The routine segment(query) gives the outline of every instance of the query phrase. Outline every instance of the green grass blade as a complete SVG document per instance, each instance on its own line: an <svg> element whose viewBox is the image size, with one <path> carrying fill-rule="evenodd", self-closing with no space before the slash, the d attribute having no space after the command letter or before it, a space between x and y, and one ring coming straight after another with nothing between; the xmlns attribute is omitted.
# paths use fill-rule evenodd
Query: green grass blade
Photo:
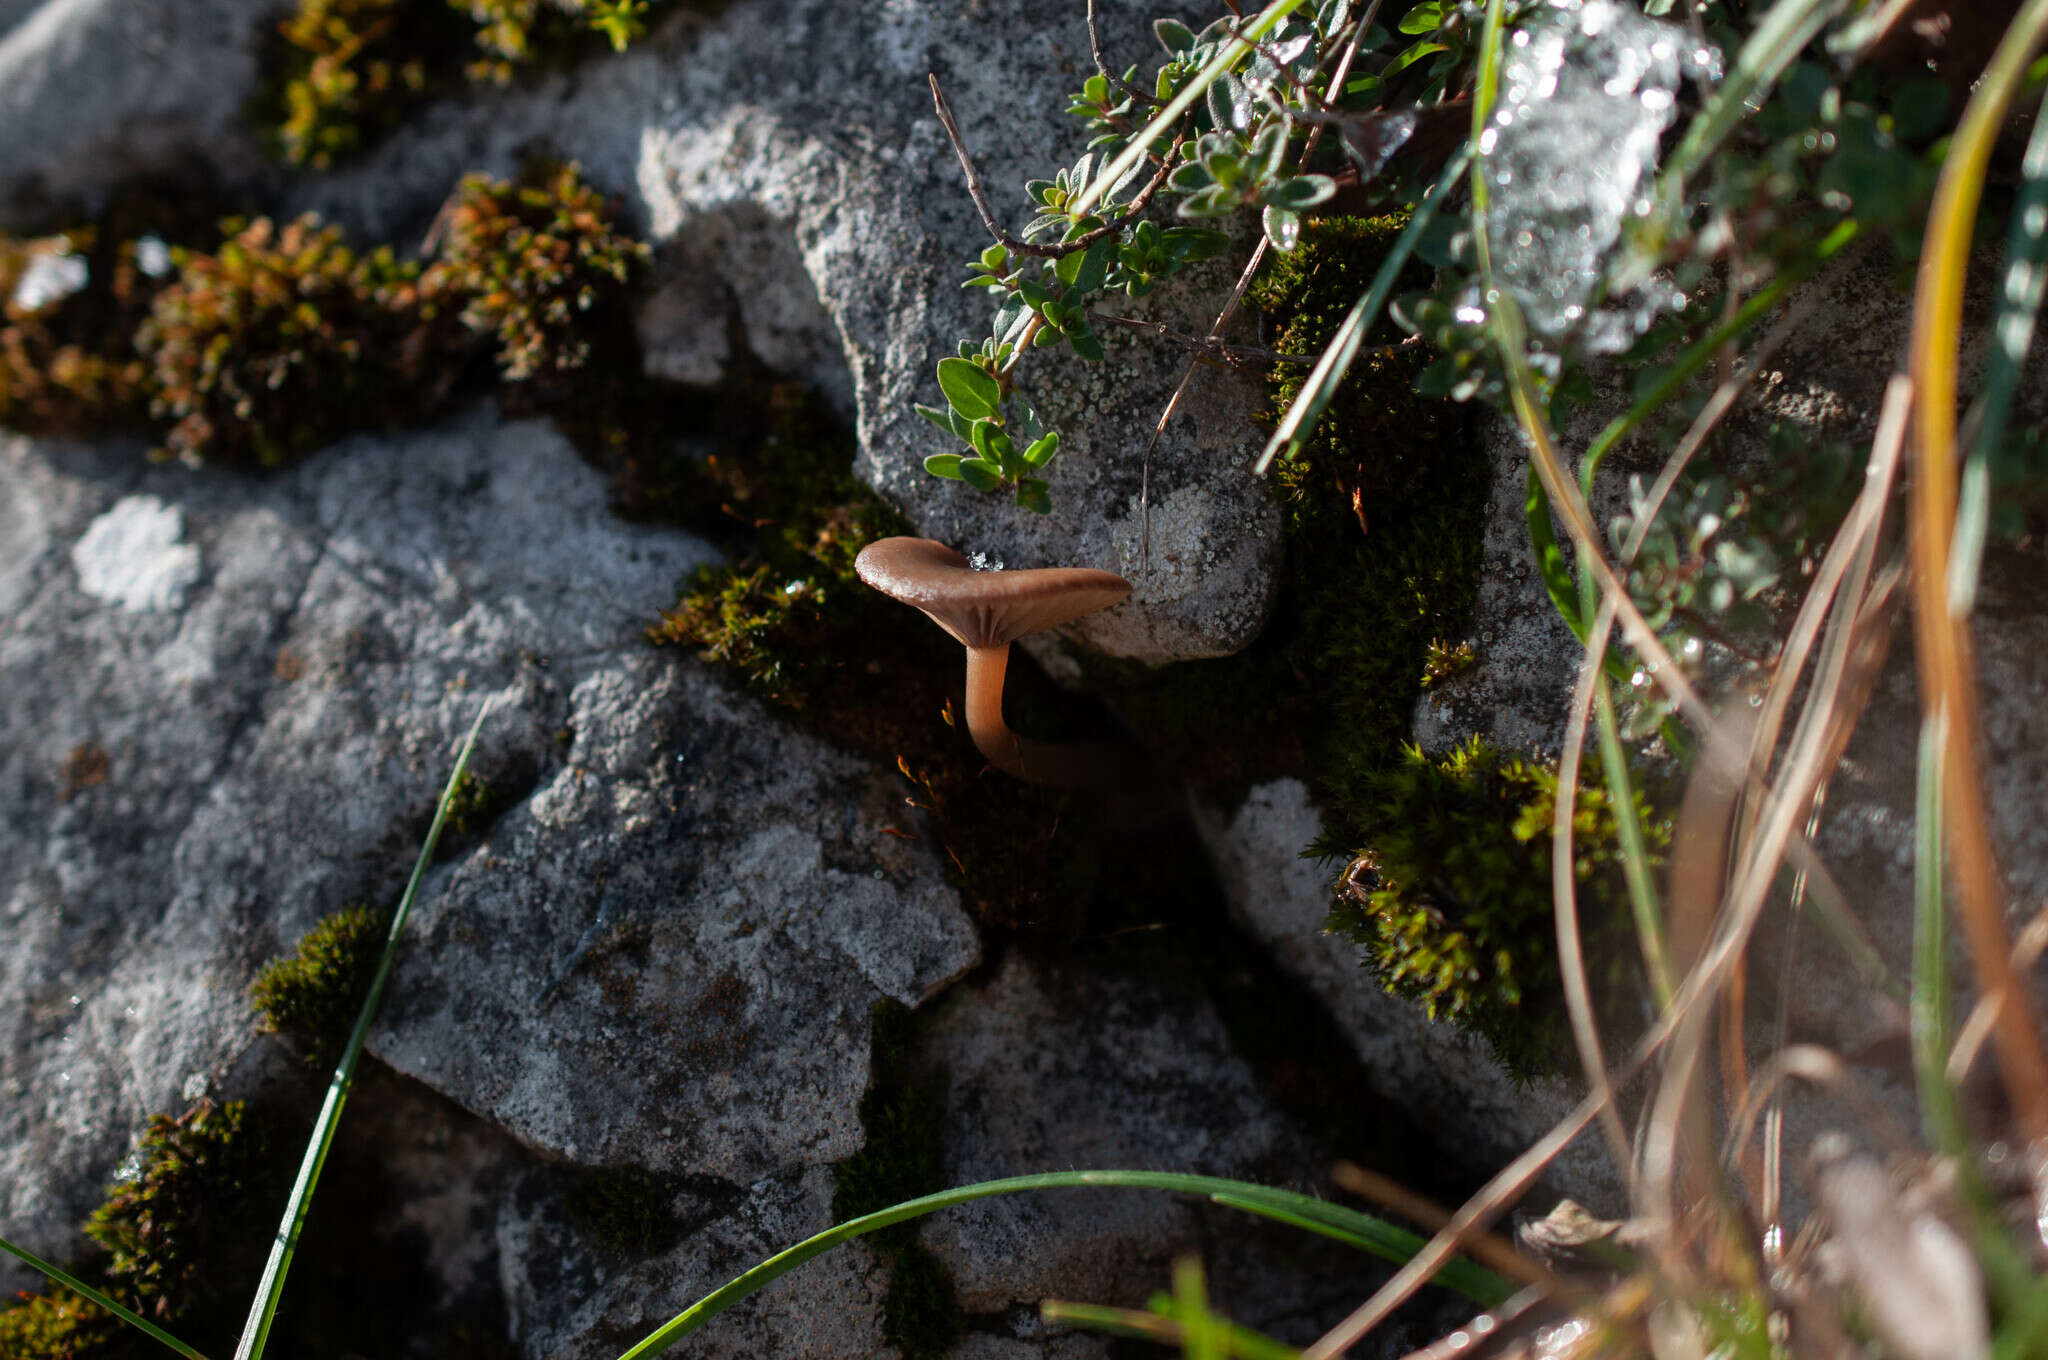
<svg viewBox="0 0 2048 1360"><path fill-rule="evenodd" d="M1274 0L1233 38L1222 45L1212 59L1128 143L1124 150L1093 178L1068 211L1078 215L1091 209L1110 189L1123 181L1146 155L1155 140L1170 132L1213 82L1251 51L1253 43L1271 31L1280 21L1302 5L1306 0Z"/></svg>
<svg viewBox="0 0 2048 1360"><path fill-rule="evenodd" d="M1060 1301L1048 1301L1041 1306L1041 1317L1049 1323L1174 1346L1181 1344L1180 1328L1172 1319L1143 1311ZM1221 1319L1215 1320L1228 1354L1238 1360L1298 1360L1299 1352L1249 1328Z"/></svg>
<svg viewBox="0 0 2048 1360"><path fill-rule="evenodd" d="M69 1289L133 1327L145 1333L188 1360L207 1360L202 1353L50 1262L4 1238L0 1238L0 1250L16 1258L60 1285Z"/></svg>
<svg viewBox="0 0 2048 1360"><path fill-rule="evenodd" d="M1300 451L1356 357L1364 339L1384 309L1397 280L1442 201L1460 180L1470 159L1469 148L1455 155L1412 213L1410 221L1385 258L1368 291L1353 305L1255 463L1254 474L1263 474L1279 454L1292 459Z"/></svg>
<svg viewBox="0 0 2048 1360"><path fill-rule="evenodd" d="M1378 1254L1386 1243L1406 1239L1411 1256L1422 1240L1365 1215L1304 1195L1224 1178L1161 1172L1098 1170L1027 1175L977 1183L910 1200L829 1228L767 1259L699 1300L623 1354L619 1360L639 1360L662 1353L688 1334L789 1271L850 1240L902 1222L975 1200L1031 1191L1084 1188L1144 1189L1197 1195L1226 1206L1315 1230ZM1434 1279L1487 1307L1511 1293L1509 1283L1466 1259L1449 1263ZM1372 1226L1368 1233L1356 1229L1359 1220Z"/></svg>
<svg viewBox="0 0 2048 1360"><path fill-rule="evenodd" d="M1945 724L1932 712L1923 721L1919 744L1915 841L1915 901L1913 947L1913 977L1910 1008L1912 1052L1923 1120L1934 1145L1953 1155L1968 1155L1968 1146L1955 1091L1945 1071L1952 1039L1950 1023L1951 1004L1944 904L1941 775Z"/></svg>
<svg viewBox="0 0 2048 1360"><path fill-rule="evenodd" d="M2023 160L2021 189L2011 211L1998 312L1979 385L1974 435L1962 475L1950 578L1950 593L1959 612L1967 612L1972 600L1988 526L1991 457L2002 440L2048 284L2048 95L2044 95Z"/></svg>
<svg viewBox="0 0 2048 1360"><path fill-rule="evenodd" d="M1667 199L1676 195L1753 106L1759 105L1767 91L1842 7L1845 0L1779 0L1755 26L1726 77L1692 121L1659 178Z"/></svg>
<svg viewBox="0 0 2048 1360"><path fill-rule="evenodd" d="M432 858L458 787L492 705L488 700L481 708L459 752L412 873L390 925L385 946L372 981L342 1055L333 1074L246 1323L235 1353L235 1360L258 1360L262 1356L295 1249L310 1207L310 1201L330 1149L364 1043L379 1008L411 910Z"/></svg>

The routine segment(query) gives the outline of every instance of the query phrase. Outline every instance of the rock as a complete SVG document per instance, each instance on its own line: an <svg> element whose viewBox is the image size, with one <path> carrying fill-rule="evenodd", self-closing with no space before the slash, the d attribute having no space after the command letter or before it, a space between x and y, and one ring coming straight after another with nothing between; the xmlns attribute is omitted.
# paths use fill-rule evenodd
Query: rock
<svg viewBox="0 0 2048 1360"><path fill-rule="evenodd" d="M1197 822L1217 867L1234 919L1326 1006L1380 1090L1397 1093L1406 1114L1440 1140L1445 1155L1467 1166L1496 1170L1533 1143L1572 1108L1580 1094L1562 1079L1542 1078L1518 1084L1479 1042L1446 1024L1433 1023L1417 1005L1387 994L1364 966L1357 945L1322 931L1331 896L1329 869L1301 854L1321 833L1321 820L1300 780L1286 779L1254 787L1240 806L1227 812L1197 806ZM1626 1194L1595 1134L1581 1136L1552 1167L1546 1179L1553 1188L1592 1206L1626 1207Z"/></svg>
<svg viewBox="0 0 2048 1360"><path fill-rule="evenodd" d="M597 1248L563 1216L553 1180L543 1173L508 1187L497 1226L497 1246L505 1271L508 1331L522 1354L558 1360L611 1360L711 1291L829 1223L833 1180L827 1167L787 1170L750 1186L666 1254L632 1263ZM719 1357L809 1356L832 1360L894 1354L882 1338L882 1305L887 1277L868 1242L856 1240L817 1258L706 1324L685 1342L689 1354Z"/></svg>
<svg viewBox="0 0 2048 1360"><path fill-rule="evenodd" d="M162 4L136 5L107 0L0 0L0 127L0 224L37 204L93 198L122 177L159 173L192 152L231 177L244 177L260 167L255 139L242 120L243 107L258 78L257 51L265 20L276 8L274 0L169 0Z"/></svg>
<svg viewBox="0 0 2048 1360"><path fill-rule="evenodd" d="M628 216L656 240L671 287L655 293L642 324L656 372L706 378L727 362L727 316L736 309L747 345L774 365L809 377L858 417L861 475L902 508L923 533L1017 566L1070 565L1118 569L1137 586L1128 604L1074 624L1074 636L1108 654L1153 662L1234 652L1258 631L1274 590L1278 517L1249 469L1264 437L1249 421L1263 394L1251 378L1202 368L1151 459L1149 553L1141 510L1144 446L1187 364L1168 343L1110 333L1111 363L1093 366L1046 351L1025 374L1042 415L1063 432L1048 520L923 473L922 458L949 445L912 407L939 400L934 365L989 325L983 294L960 291L961 264L988 244L933 111L925 73L938 72L999 212L1014 231L1028 219L1023 182L1072 162L1085 145L1079 123L1061 112L1086 60L1086 28L1077 12L1054 24L1025 0L992 0L967 8L917 0L883 7L750 0L710 20L688 13L587 80L567 73L429 108L357 166L292 186L290 207L318 209L369 239L417 238L464 171L510 172L536 149L580 161L593 183L627 195ZM188 145L230 179L249 177L220 131L253 80L242 33L228 42L226 11L205 22L161 23L163 81L139 81L109 102L122 116L75 118L72 88L42 78L7 83L11 130L53 124L52 136L12 138L0 181L35 172L110 182L121 165L161 160L167 139ZM1190 333L1206 333L1242 262L1213 261L1147 300L1104 305ZM112 38L70 36L52 2L7 40L20 65L98 71ZM1104 19L1104 41L1120 62L1157 54L1141 7L1119 7ZM86 137L112 138L111 150L82 154ZM992 33L1007 35L1000 61L988 55Z"/></svg>
<svg viewBox="0 0 2048 1360"><path fill-rule="evenodd" d="M1328 1158L1267 1097L1207 1001L1134 976L1099 976L1032 963L1012 953L988 979L955 987L921 1024L912 1061L943 1084L943 1180L953 1185L1056 1169L1170 1170L1250 1180L1319 1194L1327 1184ZM1045 1298L1133 1307L1170 1286L1172 1261L1189 1252L1204 1256L1214 1305L1240 1322L1304 1345L1342 1317L1385 1276L1377 1263L1232 1210L1160 1192L1086 1188L975 1200L924 1219L920 1239L951 1271L964 1309L979 1322L1001 1319L1013 1345L1039 1338L1036 1305Z"/></svg>
<svg viewBox="0 0 2048 1360"><path fill-rule="evenodd" d="M432 431L355 440L270 479L148 466L131 445L99 451L0 439L6 576L0 578L0 922L0 992L24 1002L0 1012L0 1215L11 1237L58 1255L146 1115L229 1087L252 1041L245 989L256 967L344 903L395 901L461 733L485 698L497 703L475 767L512 811L429 877L372 1049L553 1158L685 1173L745 1188L777 1175L808 1186L791 1222L813 1232L829 1213L816 1177L859 1145L871 1006L883 996L914 1004L975 961L979 943L927 850L881 835L891 790L883 777L725 694L692 659L649 649L639 630L710 548L684 533L621 524L607 512L603 480L545 425L501 423L483 409ZM183 590L134 610L124 592L158 568L174 526ZM103 571L120 586L106 602L87 590Z"/></svg>

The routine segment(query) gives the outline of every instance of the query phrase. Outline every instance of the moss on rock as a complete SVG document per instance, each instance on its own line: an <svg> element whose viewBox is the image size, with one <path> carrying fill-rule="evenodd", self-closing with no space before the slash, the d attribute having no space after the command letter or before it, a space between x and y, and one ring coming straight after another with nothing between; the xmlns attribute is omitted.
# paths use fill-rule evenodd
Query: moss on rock
<svg viewBox="0 0 2048 1360"><path fill-rule="evenodd" d="M117 1301L206 1350L230 1349L247 1282L259 1273L269 1237L261 1225L274 1206L283 1179L256 1121L241 1103L200 1102L180 1117L154 1116L133 1155L131 1171L115 1183L84 1229L105 1257L83 1268L82 1275ZM55 1288L0 1312L0 1352L13 1360L126 1360L159 1351L157 1346L100 1308Z"/></svg>
<svg viewBox="0 0 2048 1360"><path fill-rule="evenodd" d="M165 451L185 461L280 467L352 430L415 422L436 405L452 380L450 356L432 342L434 309L419 289L420 269L384 248L360 256L343 241L341 230L308 215L280 227L268 218L224 224L227 237L216 252L174 251L177 280L157 295L135 341L151 366L152 414L171 423L164 439Z"/></svg>
<svg viewBox="0 0 2048 1360"><path fill-rule="evenodd" d="M932 1075L914 1070L908 1054L914 1016L900 1003L884 1000L873 1009L871 1081L859 1111L865 1136L862 1150L835 1166L834 1220L842 1222L944 1189L942 1148L943 1088ZM918 1223L910 1221L884 1228L868 1239L890 1260L891 1281L884 1305L884 1337L912 1360L934 1360L948 1352L964 1331L964 1318L951 1276L942 1263L918 1242Z"/></svg>
<svg viewBox="0 0 2048 1360"><path fill-rule="evenodd" d="M1473 739L1437 761L1408 746L1399 764L1365 778L1361 792L1370 799L1368 848L1353 859L1344 877L1330 925L1363 945L1370 965L1391 992L1421 1001L1432 1018L1451 1021L1484 1037L1507 1068L1518 1076L1569 1063L1571 1050L1563 1010L1553 911L1551 830L1559 786L1554 768ZM1580 905L1581 940L1605 1021L1626 1018L1635 999L1634 937L1627 904L1612 797L1597 784L1584 784L1573 802L1574 878ZM1636 795L1653 854L1661 856L1669 831Z"/></svg>
<svg viewBox="0 0 2048 1360"><path fill-rule="evenodd" d="M565 1199L571 1219L581 1231L613 1254L641 1257L652 1255L668 1247L679 1235L682 1225L672 1208L676 1187L673 1178L635 1166L598 1169L580 1177Z"/></svg>
<svg viewBox="0 0 2048 1360"><path fill-rule="evenodd" d="M294 952L266 964L250 988L250 998L259 1015L258 1032L284 1035L298 1051L308 1068L330 1070L338 1061L370 987L387 936L387 915L356 905L325 917L299 942Z"/></svg>

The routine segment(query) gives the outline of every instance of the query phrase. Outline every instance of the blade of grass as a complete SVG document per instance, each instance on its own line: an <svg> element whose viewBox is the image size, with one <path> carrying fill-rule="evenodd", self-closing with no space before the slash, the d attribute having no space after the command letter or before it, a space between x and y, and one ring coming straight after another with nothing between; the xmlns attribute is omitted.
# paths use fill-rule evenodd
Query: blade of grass
<svg viewBox="0 0 2048 1360"><path fill-rule="evenodd" d="M1297 455L1327 406L1389 298L1400 275L1441 203L1460 181L1471 158L1468 148L1454 155L1418 205L1383 262L1367 292L1353 305L1259 456L1253 471L1262 475L1281 452L1290 459Z"/></svg>
<svg viewBox="0 0 2048 1360"><path fill-rule="evenodd" d="M1211 84L1251 51L1254 43L1272 30L1279 22L1303 4L1306 0L1274 0L1235 36L1223 44L1212 59L1130 140L1122 152L1094 177L1068 210L1078 216L1092 208L1112 187L1120 183L1148 153L1154 141L1171 131Z"/></svg>
<svg viewBox="0 0 2048 1360"><path fill-rule="evenodd" d="M1974 667L1966 621L1955 612L1950 562L1957 504L1956 397L1963 291L1976 218L1992 148L2037 47L2048 33L2048 0L2026 0L2000 42L1956 129L1930 207L1916 289L1910 363L1917 390L1915 424L1917 463L1911 494L1916 636L1923 707L1941 715L1946 727L1943 782L1944 822L1959 891L1959 913L1983 994L2002 998L1995 1037L2001 1070L2022 1132L2030 1145L2048 1147L2048 1063L2029 991L2014 974L1979 759L1981 732Z"/></svg>
<svg viewBox="0 0 2048 1360"><path fill-rule="evenodd" d="M1086 1304L1049 1300L1041 1305L1040 1316L1048 1323L1173 1346L1182 1345L1182 1327L1173 1319L1149 1312ZM1229 1355L1245 1360L1297 1360L1299 1352L1253 1330L1220 1318L1215 1321L1222 1333L1221 1339Z"/></svg>
<svg viewBox="0 0 2048 1360"><path fill-rule="evenodd" d="M207 1360L202 1353L52 1263L4 1238L0 1238L0 1250L16 1258L60 1285L69 1289L133 1327L143 1332L188 1360Z"/></svg>
<svg viewBox="0 0 2048 1360"><path fill-rule="evenodd" d="M2021 190L2011 210L1999 307L1970 422L1975 427L1963 472L1950 584L1952 606L1959 615L1969 614L1988 525L1991 458L2002 440L2048 284L2048 96L2044 96L2023 160Z"/></svg>
<svg viewBox="0 0 2048 1360"><path fill-rule="evenodd" d="M1385 1259L1406 1262L1422 1244L1420 1237L1358 1212L1308 1196L1229 1179L1176 1173L1121 1170L1042 1173L983 1182L920 1197L835 1225L771 1257L713 1291L626 1351L619 1360L638 1360L664 1352L682 1338L789 1271L844 1243L889 1226L970 1201L1031 1191L1086 1188L1143 1189L1196 1195L1232 1208L1308 1228ZM1467 1260L1446 1260L1432 1278L1486 1307L1508 1296L1511 1287L1494 1273Z"/></svg>
<svg viewBox="0 0 2048 1360"><path fill-rule="evenodd" d="M1843 6L1845 0L1780 0L1756 24L1740 50L1727 76L1691 123L1660 174L1660 187L1667 201L1677 196L1718 146L1832 18Z"/></svg>
<svg viewBox="0 0 2048 1360"><path fill-rule="evenodd" d="M235 1360L257 1360L263 1353L286 1278L310 1205L312 1196L333 1141L359 1058L384 994L408 920L482 727L493 705L487 700L479 711L461 747L407 885L390 924L384 949L344 1050L333 1074L235 1354Z"/></svg>

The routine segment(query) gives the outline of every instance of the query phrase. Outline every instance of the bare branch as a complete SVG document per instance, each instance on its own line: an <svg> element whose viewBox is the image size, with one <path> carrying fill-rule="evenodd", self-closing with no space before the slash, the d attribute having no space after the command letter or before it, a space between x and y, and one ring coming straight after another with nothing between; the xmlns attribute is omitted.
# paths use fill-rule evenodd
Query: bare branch
<svg viewBox="0 0 2048 1360"><path fill-rule="evenodd" d="M1141 102L1153 107L1163 107L1166 102L1126 81L1112 70L1106 62L1097 26L1095 0L1087 0L1087 25L1093 59L1098 70L1108 83Z"/></svg>

